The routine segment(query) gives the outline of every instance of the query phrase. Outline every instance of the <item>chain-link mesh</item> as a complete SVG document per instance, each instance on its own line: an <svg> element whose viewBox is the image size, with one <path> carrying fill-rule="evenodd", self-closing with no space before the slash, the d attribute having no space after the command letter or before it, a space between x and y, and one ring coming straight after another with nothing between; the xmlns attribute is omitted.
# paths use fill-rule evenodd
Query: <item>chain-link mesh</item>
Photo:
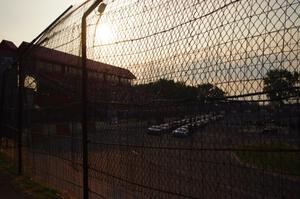
<svg viewBox="0 0 300 199"><path fill-rule="evenodd" d="M2 154L15 164L17 164L17 160L18 156L17 149L18 129L17 131L18 118L17 99L18 93L16 89L10 89L13 88L17 88L17 72L14 68L10 68L10 70L2 70L1 76L2 74L0 85L1 89L0 100L0 119L1 123L0 126L1 130L0 135L0 150ZM1 69L8 67L11 67L12 61L10 60L5 63L0 63Z"/></svg>
<svg viewBox="0 0 300 199"><path fill-rule="evenodd" d="M299 167L299 80L300 2L296 0L209 0L154 0L150 1L128 0L108 0L104 14L95 10L88 18L87 28L88 78L87 82L88 102L88 154L90 198L296 198L300 195ZM71 10L37 41L24 59L22 66L25 72L25 104L24 168L29 174L66 194L80 198L82 193L81 81L81 22L83 14L94 1L87 1ZM23 43L20 48L25 48L29 44Z"/></svg>

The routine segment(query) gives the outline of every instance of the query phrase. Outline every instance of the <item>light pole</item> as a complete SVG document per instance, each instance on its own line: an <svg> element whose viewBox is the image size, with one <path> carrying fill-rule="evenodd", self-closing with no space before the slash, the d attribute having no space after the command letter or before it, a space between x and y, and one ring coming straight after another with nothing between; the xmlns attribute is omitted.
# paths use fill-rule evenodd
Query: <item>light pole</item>
<svg viewBox="0 0 300 199"><path fill-rule="evenodd" d="M88 199L89 197L88 176L88 139L87 135L88 131L87 126L88 121L87 114L88 102L87 89L88 91L87 84L87 48L86 44L87 36L87 24L86 20L90 13L99 6L98 8L98 12L102 15L105 9L106 5L106 4L103 3L103 0L95 0L95 1L88 9L84 14L82 18L82 22L81 26L82 30L81 36L82 52L82 97L81 101L82 105L82 138L83 168L83 199Z"/></svg>

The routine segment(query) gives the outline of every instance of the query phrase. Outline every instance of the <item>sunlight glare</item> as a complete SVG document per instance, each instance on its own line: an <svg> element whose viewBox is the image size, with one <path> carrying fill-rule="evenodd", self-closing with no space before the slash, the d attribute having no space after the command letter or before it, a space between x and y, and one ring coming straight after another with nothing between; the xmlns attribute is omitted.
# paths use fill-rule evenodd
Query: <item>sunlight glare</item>
<svg viewBox="0 0 300 199"><path fill-rule="evenodd" d="M109 24L105 23L106 24L102 24L98 26L96 30L96 34L95 39L96 39L96 43L100 44L107 43L111 42L113 39L113 32L111 26Z"/></svg>

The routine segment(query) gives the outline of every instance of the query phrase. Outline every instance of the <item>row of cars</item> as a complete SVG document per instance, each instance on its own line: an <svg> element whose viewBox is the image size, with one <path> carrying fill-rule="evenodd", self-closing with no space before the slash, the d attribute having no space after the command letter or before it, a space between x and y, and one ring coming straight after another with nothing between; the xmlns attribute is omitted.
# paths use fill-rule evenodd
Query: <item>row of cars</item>
<svg viewBox="0 0 300 199"><path fill-rule="evenodd" d="M211 113L207 114L205 114L198 116L187 118L186 118L179 120L172 121L158 125L154 125L148 128L147 134L152 135L160 135L166 133L170 133L175 137L184 137L188 136L197 130L197 129L205 127L208 124L213 121L216 121L221 119L224 117L224 113L215 114Z"/></svg>

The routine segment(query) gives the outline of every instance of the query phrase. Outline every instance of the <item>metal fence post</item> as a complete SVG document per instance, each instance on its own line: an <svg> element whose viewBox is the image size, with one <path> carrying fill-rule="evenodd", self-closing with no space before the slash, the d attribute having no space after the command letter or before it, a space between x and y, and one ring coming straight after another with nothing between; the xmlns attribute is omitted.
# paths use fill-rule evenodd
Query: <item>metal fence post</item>
<svg viewBox="0 0 300 199"><path fill-rule="evenodd" d="M23 59L20 59L17 64L18 70L18 141L17 139L18 145L18 174L21 175L22 173L22 144L23 126L23 96L24 78L23 69L22 65Z"/></svg>
<svg viewBox="0 0 300 199"><path fill-rule="evenodd" d="M50 30L50 28L54 27L59 20L74 6L70 6L57 18L43 31L33 40L31 42L24 50L20 52L17 59L16 64L18 71L18 122L17 123L18 127L18 174L21 175L22 173L22 145L23 125L23 98L24 78L24 73L22 63L23 65L24 58L28 57L30 51L37 41L42 37L44 33Z"/></svg>
<svg viewBox="0 0 300 199"><path fill-rule="evenodd" d="M6 77L7 69L2 73L1 84L1 90L0 107L0 148L2 147L2 143L3 133L4 135L3 130L4 130L3 127L3 115L4 111L5 95L6 79Z"/></svg>
<svg viewBox="0 0 300 199"><path fill-rule="evenodd" d="M87 39L87 24L86 20L90 13L98 6L102 3L102 0L96 0L88 9L84 14L82 18L82 22L81 26L82 30L81 36L82 52L82 102L81 100L82 106L82 138L83 168L83 197L84 199L88 199L89 197L88 175L88 136L87 138L88 129L87 124L88 120L87 115L88 102L87 89L88 91L87 84L87 45L86 47Z"/></svg>

